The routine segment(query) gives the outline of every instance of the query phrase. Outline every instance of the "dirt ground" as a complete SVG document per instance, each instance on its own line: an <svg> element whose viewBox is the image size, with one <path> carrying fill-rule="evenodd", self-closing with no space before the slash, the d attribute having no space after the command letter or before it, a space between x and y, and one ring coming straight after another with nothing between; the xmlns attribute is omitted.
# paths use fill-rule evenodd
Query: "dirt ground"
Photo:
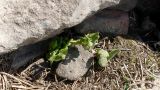
<svg viewBox="0 0 160 90"><path fill-rule="evenodd" d="M111 39L107 38L102 39L97 46L108 50L115 49L119 49L121 52L112 60L111 60L106 68L102 68L96 64L96 59L95 57L95 62L92 67L88 72L81 80L73 81L69 81L65 79L63 79L57 76L54 72L55 69L49 67L49 63L46 62L43 58L39 59L35 62L33 62L29 65L22 68L21 67L22 70L14 75L12 74L7 73L9 69L8 68L10 64L10 63L9 59L7 55L3 56L0 57L0 90L129 90L133 89L138 90L136 89L143 90L150 89L159 90L160 88L160 71L159 73L160 65L160 52L156 51L153 51L148 45L143 42L137 37L126 36L124 37L118 36L116 37Z"/></svg>

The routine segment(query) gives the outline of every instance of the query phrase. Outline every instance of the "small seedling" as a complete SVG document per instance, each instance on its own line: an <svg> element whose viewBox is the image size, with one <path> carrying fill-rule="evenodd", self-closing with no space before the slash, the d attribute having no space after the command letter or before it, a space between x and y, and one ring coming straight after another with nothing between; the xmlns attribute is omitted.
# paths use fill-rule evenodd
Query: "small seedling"
<svg viewBox="0 0 160 90"><path fill-rule="evenodd" d="M81 38L77 40L71 39L71 40L61 37L56 37L51 43L49 49L49 54L48 52L47 57L51 64L54 62L64 60L68 52L68 49L70 46L81 45L86 49L88 50L93 48L98 42L99 37L99 33L90 33L92 34L88 34Z"/></svg>
<svg viewBox="0 0 160 90"><path fill-rule="evenodd" d="M90 33L92 34L88 34L83 37L80 37L82 38L76 40L72 39L68 39L61 37L57 37L52 41L50 45L49 52L47 55L47 57L51 64L51 66L53 62L55 62L60 61L65 59L68 52L68 50L70 46L81 45L87 50L95 49L94 48L97 43L98 43L99 37L100 39L99 33ZM108 60L111 60L114 56L115 58L115 55L119 53L119 50L114 49L110 52L106 51L107 50L99 49L100 48L96 49L95 50L97 54L96 54L99 60L98 61L100 66L105 67L107 66L108 62Z"/></svg>
<svg viewBox="0 0 160 90"><path fill-rule="evenodd" d="M98 60L99 65L102 67L106 67L108 64L109 60L113 59L119 52L119 50L115 49L111 50L111 52L105 51L107 50L100 49L96 49Z"/></svg>

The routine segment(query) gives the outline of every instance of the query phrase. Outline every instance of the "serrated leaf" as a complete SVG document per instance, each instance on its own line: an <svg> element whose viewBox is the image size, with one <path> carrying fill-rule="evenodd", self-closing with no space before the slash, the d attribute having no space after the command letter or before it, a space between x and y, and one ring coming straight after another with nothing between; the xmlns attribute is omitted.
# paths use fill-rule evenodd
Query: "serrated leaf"
<svg viewBox="0 0 160 90"><path fill-rule="evenodd" d="M68 41L70 40L64 39L61 37L57 37L51 42L49 52L47 56L47 57L51 64L54 62L59 61L65 59L66 56L68 51L69 42Z"/></svg>
<svg viewBox="0 0 160 90"><path fill-rule="evenodd" d="M97 42L98 44L98 40L100 36L99 37L99 33L93 33L85 35L85 37L83 37L76 41L78 42L76 44L82 45L85 49L92 49L96 44Z"/></svg>

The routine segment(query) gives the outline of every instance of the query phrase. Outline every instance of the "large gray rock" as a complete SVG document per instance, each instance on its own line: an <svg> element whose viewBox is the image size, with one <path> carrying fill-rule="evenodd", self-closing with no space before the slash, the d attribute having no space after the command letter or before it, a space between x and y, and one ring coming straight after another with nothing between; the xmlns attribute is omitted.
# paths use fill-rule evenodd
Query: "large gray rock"
<svg viewBox="0 0 160 90"><path fill-rule="evenodd" d="M93 59L93 54L87 50L86 50L81 46L74 46L76 47L71 47L69 50L68 54L65 60L59 64L58 68L56 69L56 73L61 77L66 78L70 80L76 80L81 78L88 70L91 67Z"/></svg>
<svg viewBox="0 0 160 90"><path fill-rule="evenodd" d="M0 54L3 53L14 50L21 46L27 45L41 40L47 38L51 36L54 36L62 32L64 28L70 27L80 23L81 22L87 17L92 14L101 9L112 6L118 4L120 0L1 0L0 3Z"/></svg>

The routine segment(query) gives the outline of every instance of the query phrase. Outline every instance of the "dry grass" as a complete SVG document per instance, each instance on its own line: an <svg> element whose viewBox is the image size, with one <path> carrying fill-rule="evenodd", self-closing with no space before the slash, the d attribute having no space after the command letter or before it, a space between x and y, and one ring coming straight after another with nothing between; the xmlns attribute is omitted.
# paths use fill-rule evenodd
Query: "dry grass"
<svg viewBox="0 0 160 90"><path fill-rule="evenodd" d="M134 40L132 38L128 38L116 37L112 43L109 39L102 40L99 44L99 46L108 50L112 49L114 48L119 49L122 51L112 60L111 60L106 68L102 68L96 64L93 65L93 66L88 72L82 79L83 80L72 81L68 81L68 80L57 77L58 76L54 74L54 68L52 71L49 67L49 64L45 62L41 59L33 63L26 68L26 66L20 73L12 74L6 73L8 70L9 65L8 61L9 62L7 57L2 57L0 60L0 90L55 90L108 90L119 90L136 89L144 89L159 88L160 90L160 84L156 84L158 80L158 74L160 77L159 67L160 69L160 53L151 50L147 45L142 42L138 41L138 39ZM96 63L96 58L95 61Z"/></svg>

